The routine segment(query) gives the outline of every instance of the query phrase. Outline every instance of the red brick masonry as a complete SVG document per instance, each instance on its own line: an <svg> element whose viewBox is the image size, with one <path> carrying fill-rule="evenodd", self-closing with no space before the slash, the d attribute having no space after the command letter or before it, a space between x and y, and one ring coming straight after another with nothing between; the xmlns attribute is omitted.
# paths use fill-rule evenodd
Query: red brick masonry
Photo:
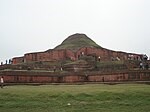
<svg viewBox="0 0 150 112"><path fill-rule="evenodd" d="M105 61L109 61L113 59L119 58L121 60L127 60L132 58L132 60L137 60L142 58L142 55L140 54L129 53L123 52L119 52L111 50L110 50L103 48L84 47L80 49L75 52L67 49L63 49L57 50L54 49L43 52L32 53L28 53L26 54L22 57L17 57L13 58L12 62L13 62L12 64L24 63L28 62L43 61L56 61L68 59L73 60L78 60L78 59L82 54L83 52L84 54L85 55L92 55L96 57L100 57L101 59L101 60Z"/></svg>
<svg viewBox="0 0 150 112"><path fill-rule="evenodd" d="M120 72L112 73L104 73L92 72L87 74L83 73L78 73L74 72L65 74L61 73L62 74L55 72L44 72L26 71L3 71L2 70L1 75L3 75L5 83L70 83L95 82L112 82L133 81L150 81L150 71L127 71L119 73Z"/></svg>

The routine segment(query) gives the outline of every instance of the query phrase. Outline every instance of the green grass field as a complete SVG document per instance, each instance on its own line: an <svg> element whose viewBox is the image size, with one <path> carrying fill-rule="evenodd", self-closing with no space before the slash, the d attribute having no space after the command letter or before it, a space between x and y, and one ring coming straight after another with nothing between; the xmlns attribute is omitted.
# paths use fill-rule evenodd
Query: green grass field
<svg viewBox="0 0 150 112"><path fill-rule="evenodd" d="M89 84L85 85L51 85L31 86L27 86L23 85L17 86L7 86L3 89L0 89L0 112L150 112L150 85L138 84L125 84L113 85L93 84Z"/></svg>

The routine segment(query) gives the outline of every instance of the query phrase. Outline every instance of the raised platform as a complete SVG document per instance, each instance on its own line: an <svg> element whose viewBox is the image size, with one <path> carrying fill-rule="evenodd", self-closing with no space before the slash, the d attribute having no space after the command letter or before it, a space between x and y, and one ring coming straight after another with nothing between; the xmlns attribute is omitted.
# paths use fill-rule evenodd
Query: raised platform
<svg viewBox="0 0 150 112"><path fill-rule="evenodd" d="M91 72L60 72L42 71L38 71L16 70L9 70L5 71L1 71L0 73L4 78L5 83L20 84L37 84L35 83L42 84L51 84L55 83L57 84L66 83L70 84L75 83L96 83L119 83L126 82L124 83L133 82L145 82L150 81L150 70L130 70L119 72L99 72L95 71Z"/></svg>

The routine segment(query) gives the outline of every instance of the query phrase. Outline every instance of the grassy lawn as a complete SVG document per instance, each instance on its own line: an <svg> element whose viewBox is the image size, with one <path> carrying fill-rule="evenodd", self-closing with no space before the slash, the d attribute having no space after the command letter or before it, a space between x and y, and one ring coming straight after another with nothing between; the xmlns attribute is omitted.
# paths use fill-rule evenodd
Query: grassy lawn
<svg viewBox="0 0 150 112"><path fill-rule="evenodd" d="M114 85L92 84L88 84L86 85L51 85L31 86L27 86L23 85L17 86L8 86L3 89L0 89L0 112L149 112L150 110L150 85L138 84L126 84Z"/></svg>

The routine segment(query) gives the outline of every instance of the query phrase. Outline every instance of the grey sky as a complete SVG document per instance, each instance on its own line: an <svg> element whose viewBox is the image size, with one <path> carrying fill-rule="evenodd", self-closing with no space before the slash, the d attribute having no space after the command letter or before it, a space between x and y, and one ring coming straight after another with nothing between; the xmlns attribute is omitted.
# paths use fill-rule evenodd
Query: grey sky
<svg viewBox="0 0 150 112"><path fill-rule="evenodd" d="M60 43L66 38L70 35L77 33L83 33L92 39L101 46L112 50L130 52L150 55L150 0L0 0L0 61L5 61L5 60L13 57L22 56L26 53L31 52L35 52L44 51L48 49L53 48Z"/></svg>

